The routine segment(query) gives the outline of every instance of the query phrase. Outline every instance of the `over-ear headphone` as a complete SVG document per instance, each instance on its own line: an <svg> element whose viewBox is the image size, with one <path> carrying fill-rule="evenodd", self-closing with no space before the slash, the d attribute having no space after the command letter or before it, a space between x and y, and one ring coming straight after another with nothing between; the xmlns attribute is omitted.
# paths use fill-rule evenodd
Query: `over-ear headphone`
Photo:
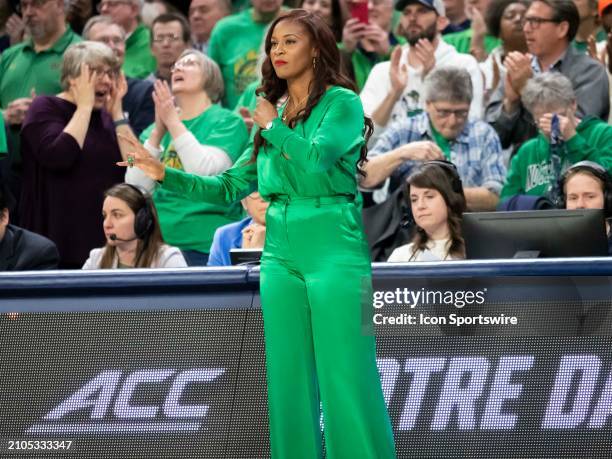
<svg viewBox="0 0 612 459"><path fill-rule="evenodd" d="M458 171L456 167L452 162L444 160L431 160L423 163L421 167L423 168L432 165L439 166L443 170L450 180L452 190L457 193L463 194L463 190L462 181L459 175Z"/></svg>
<svg viewBox="0 0 612 459"><path fill-rule="evenodd" d="M560 204L562 208L566 208L566 201L565 184L568 176L582 170L590 173L602 182L603 186L604 200L604 209L605 217L608 218L612 217L612 178L606 169L596 162L586 160L575 163L564 172L559 181L560 190L563 190L562 197Z"/></svg>
<svg viewBox="0 0 612 459"><path fill-rule="evenodd" d="M154 204L150 194L138 187L127 183L125 184L135 190L138 194L142 196L146 204L138 210L135 215L134 226L134 231L138 239L144 239L152 232L154 225L154 213L153 208Z"/></svg>

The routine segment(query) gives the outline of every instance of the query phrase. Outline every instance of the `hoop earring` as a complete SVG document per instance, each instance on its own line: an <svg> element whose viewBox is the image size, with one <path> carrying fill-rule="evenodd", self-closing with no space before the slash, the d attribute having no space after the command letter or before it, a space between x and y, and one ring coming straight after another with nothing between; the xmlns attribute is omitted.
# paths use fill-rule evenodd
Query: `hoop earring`
<svg viewBox="0 0 612 459"><path fill-rule="evenodd" d="M317 60L316 55L314 58L313 56L312 62L313 70L316 70L316 66Z"/></svg>

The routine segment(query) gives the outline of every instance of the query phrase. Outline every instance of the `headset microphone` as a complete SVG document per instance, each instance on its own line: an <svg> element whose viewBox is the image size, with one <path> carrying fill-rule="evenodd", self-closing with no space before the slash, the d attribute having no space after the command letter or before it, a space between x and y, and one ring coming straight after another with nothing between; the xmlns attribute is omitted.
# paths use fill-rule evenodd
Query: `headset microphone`
<svg viewBox="0 0 612 459"><path fill-rule="evenodd" d="M134 241L135 240L139 238L137 237L136 237L129 239L124 239L118 238L116 234L115 235L114 233L109 235L109 239L113 241L128 242Z"/></svg>

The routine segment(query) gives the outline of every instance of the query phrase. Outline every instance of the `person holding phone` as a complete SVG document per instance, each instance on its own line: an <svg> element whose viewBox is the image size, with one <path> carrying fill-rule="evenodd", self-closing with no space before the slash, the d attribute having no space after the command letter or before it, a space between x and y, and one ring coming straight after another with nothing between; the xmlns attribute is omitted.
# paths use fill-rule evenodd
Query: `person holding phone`
<svg viewBox="0 0 612 459"><path fill-rule="evenodd" d="M253 143L230 170L215 177L203 177L168 168L135 144L132 163L163 187L198 201L205 200L222 204L240 199L256 188L270 204L266 216L266 238L261 263L261 297L264 322L272 458L322 458L320 401L323 407L327 458L373 458L386 459L395 458L393 435L377 369L374 336L362 330L362 310L370 311L372 300L371 264L362 224L356 177L366 156L366 142L371 129L371 121L365 117L353 84L341 72L338 52L332 32L320 17L302 10L295 10L274 20L266 37L261 96L253 117L258 128ZM287 102L277 111L276 102L286 94Z"/></svg>
<svg viewBox="0 0 612 459"><path fill-rule="evenodd" d="M346 71L356 84L358 88L362 89L374 65L385 60L388 60L393 47L404 41L392 32L393 6L393 0L368 0L364 1L354 1L348 2L351 18L347 20L344 26L340 45L341 53Z"/></svg>

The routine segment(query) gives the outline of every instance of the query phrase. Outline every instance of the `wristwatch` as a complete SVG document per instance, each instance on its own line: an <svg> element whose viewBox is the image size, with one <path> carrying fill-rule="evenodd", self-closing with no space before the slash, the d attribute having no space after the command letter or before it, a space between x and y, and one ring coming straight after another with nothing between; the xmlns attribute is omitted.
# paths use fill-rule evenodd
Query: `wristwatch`
<svg viewBox="0 0 612 459"><path fill-rule="evenodd" d="M123 125L129 125L129 120L126 118L122 118L115 121L113 121L114 127L116 128Z"/></svg>
<svg viewBox="0 0 612 459"><path fill-rule="evenodd" d="M265 125L265 130L268 130L272 128L274 119L270 121Z"/></svg>

